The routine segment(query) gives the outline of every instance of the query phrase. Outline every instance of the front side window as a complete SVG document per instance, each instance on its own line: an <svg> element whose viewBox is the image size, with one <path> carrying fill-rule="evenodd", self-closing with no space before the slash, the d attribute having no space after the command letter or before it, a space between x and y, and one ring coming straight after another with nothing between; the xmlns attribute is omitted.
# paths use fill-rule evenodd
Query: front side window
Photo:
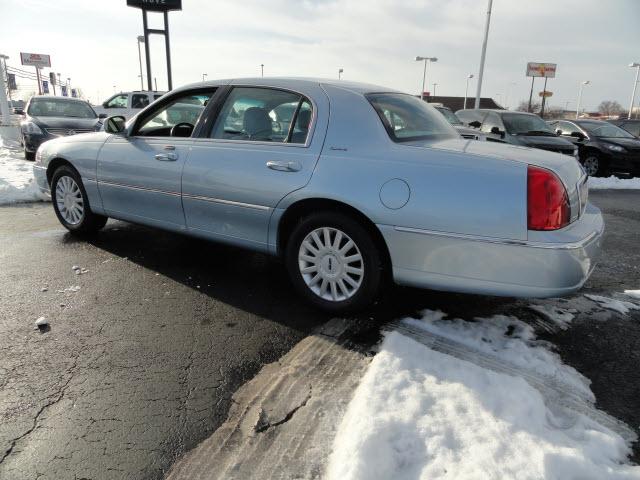
<svg viewBox="0 0 640 480"><path fill-rule="evenodd" d="M67 117L92 119L98 117L90 105L82 101L78 101L61 99L57 99L54 97L39 97L31 100L27 112L30 116L55 117Z"/></svg>
<svg viewBox="0 0 640 480"><path fill-rule="evenodd" d="M199 93L188 93L174 97L169 103L153 110L140 119L135 135L144 136L174 136L187 137L191 135L199 118L212 95L215 91L210 91Z"/></svg>
<svg viewBox="0 0 640 480"><path fill-rule="evenodd" d="M128 98L127 94L119 94L106 101L104 105L105 108L127 108L127 104Z"/></svg>
<svg viewBox="0 0 640 480"><path fill-rule="evenodd" d="M309 100L297 93L267 88L238 87L233 89L224 104L211 134L211 138L220 139L304 144L307 138L312 116L312 106Z"/></svg>
<svg viewBox="0 0 640 480"><path fill-rule="evenodd" d="M375 110L392 140L396 142L407 142L411 141L450 138L459 138L458 134L442 115L432 107L428 106L424 101L410 95L397 93L374 93L365 95Z"/></svg>
<svg viewBox="0 0 640 480"><path fill-rule="evenodd" d="M501 131L503 131L502 124L499 117L496 113L489 112L485 118L481 128L481 132L491 133L492 129L496 128Z"/></svg>
<svg viewBox="0 0 640 480"><path fill-rule="evenodd" d="M147 94L133 94L132 97L132 108L136 109L140 109L146 107L149 103L149 99Z"/></svg>

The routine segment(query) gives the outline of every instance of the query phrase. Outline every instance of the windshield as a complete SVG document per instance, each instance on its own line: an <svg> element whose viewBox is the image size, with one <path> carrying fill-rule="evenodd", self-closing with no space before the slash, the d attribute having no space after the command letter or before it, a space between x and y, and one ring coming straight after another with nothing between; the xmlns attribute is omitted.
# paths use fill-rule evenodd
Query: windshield
<svg viewBox="0 0 640 480"><path fill-rule="evenodd" d="M47 98L36 98L31 100L27 113L31 116L54 117L66 117L92 119L97 117L95 111L87 104L81 101L73 101L61 99Z"/></svg>
<svg viewBox="0 0 640 480"><path fill-rule="evenodd" d="M583 122L579 124L590 134L597 137L606 138L634 138L634 136L625 130L612 124L606 123L595 123Z"/></svg>
<svg viewBox="0 0 640 480"><path fill-rule="evenodd" d="M396 142L408 142L416 140L451 138L459 137L451 125L434 108L430 107L423 101L415 97L406 94L392 93L375 93L366 96L378 114L391 139Z"/></svg>
<svg viewBox="0 0 640 480"><path fill-rule="evenodd" d="M441 108L435 107L438 111L442 113L449 123L453 125L463 125L459 118L449 109L447 108Z"/></svg>
<svg viewBox="0 0 640 480"><path fill-rule="evenodd" d="M539 134L557 136L550 127L550 126L539 117L534 115L511 113L506 113L502 115L503 122L508 133L513 134Z"/></svg>

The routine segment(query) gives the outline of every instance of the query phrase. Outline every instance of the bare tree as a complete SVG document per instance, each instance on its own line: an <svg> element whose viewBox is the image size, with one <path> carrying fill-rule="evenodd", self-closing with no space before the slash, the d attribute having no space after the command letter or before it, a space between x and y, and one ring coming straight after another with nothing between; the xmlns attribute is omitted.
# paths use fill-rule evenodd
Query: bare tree
<svg viewBox="0 0 640 480"><path fill-rule="evenodd" d="M619 115L623 110L622 106L616 101L611 101L607 100L601 102L597 110L603 115L608 117L611 116Z"/></svg>
<svg viewBox="0 0 640 480"><path fill-rule="evenodd" d="M525 100L521 101L516 109L516 111L527 112L529 111L528 106L529 108L529 104L528 100ZM531 105L531 111L534 112L539 112L541 108L541 104L538 102L533 101Z"/></svg>

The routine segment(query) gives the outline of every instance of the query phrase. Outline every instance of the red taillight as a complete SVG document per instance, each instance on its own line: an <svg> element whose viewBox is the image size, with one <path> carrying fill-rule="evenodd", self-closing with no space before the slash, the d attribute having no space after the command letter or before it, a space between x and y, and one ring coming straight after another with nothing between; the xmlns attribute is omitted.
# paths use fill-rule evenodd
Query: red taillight
<svg viewBox="0 0 640 480"><path fill-rule="evenodd" d="M562 228L570 223L570 209L567 192L564 186L560 180L554 173L549 170L529 165L528 170L528 230L554 230Z"/></svg>

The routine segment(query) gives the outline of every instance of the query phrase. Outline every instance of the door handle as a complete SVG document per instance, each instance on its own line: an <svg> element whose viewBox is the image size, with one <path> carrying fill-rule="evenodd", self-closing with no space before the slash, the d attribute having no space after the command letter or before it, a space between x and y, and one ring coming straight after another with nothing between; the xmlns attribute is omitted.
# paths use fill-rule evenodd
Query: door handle
<svg viewBox="0 0 640 480"><path fill-rule="evenodd" d="M165 153L163 154L157 154L155 155L155 159L159 161L175 161L178 159L178 155L174 153Z"/></svg>
<svg viewBox="0 0 640 480"><path fill-rule="evenodd" d="M302 166L298 162L294 161L287 162L283 161L269 161L265 164L268 168L279 171L294 172L301 170Z"/></svg>

